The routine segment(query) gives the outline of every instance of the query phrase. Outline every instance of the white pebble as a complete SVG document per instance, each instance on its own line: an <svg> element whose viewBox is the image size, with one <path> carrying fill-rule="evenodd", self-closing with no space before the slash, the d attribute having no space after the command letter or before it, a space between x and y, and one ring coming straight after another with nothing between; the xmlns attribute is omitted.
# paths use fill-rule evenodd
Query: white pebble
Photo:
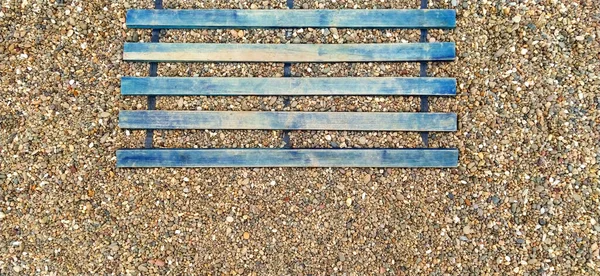
<svg viewBox="0 0 600 276"><path fill-rule="evenodd" d="M230 216L229 215L226 219L226 221L230 223L234 221L234 218Z"/></svg>

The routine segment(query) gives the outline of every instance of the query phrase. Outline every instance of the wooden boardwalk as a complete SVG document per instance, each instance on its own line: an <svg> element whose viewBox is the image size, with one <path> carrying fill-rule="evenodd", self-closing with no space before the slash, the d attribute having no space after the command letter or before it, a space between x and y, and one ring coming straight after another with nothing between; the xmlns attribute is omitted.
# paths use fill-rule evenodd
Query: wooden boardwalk
<svg viewBox="0 0 600 276"><path fill-rule="evenodd" d="M455 10L189 10L128 10L126 24L130 28L153 28L153 42L158 42L158 29L227 28L243 29L252 28L416 28L422 30L421 43L345 44L224 44L202 43L125 43L123 60L135 62L151 62L151 77L122 77L121 94L128 96L148 96L150 110L124 110L119 113L119 124L122 129L147 129L146 149L122 149L117 151L117 167L388 167L425 168L455 167L458 163L458 151L454 149L290 149L152 149L152 131L158 129L227 129L397 131L421 132L427 145L427 132L448 132L457 130L457 115L452 113L429 113L427 96L454 96L456 92L456 79L426 77L426 62L454 61L456 51L454 42L427 43L423 35L430 28L455 28ZM240 111L189 111L153 110L156 96L240 96L244 95L269 96L347 96L351 95L376 96L420 96L422 103L420 112L294 112ZM289 71L281 78L156 77L156 65L162 62L282 62L288 71L290 63L317 62L421 62L421 77L309 78L291 78Z"/></svg>

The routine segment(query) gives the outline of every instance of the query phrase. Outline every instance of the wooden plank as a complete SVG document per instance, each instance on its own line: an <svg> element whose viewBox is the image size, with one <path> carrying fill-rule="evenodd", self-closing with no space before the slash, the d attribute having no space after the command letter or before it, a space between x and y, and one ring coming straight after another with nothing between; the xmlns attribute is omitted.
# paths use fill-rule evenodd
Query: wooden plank
<svg viewBox="0 0 600 276"><path fill-rule="evenodd" d="M456 11L432 9L424 10L402 10L388 9L366 10L239 10L170 10L128 10L126 17L126 26L130 28L165 29L219 28L234 28L238 29L251 28L327 28L331 27L344 28L410 28L414 29L433 28L454 28L456 24Z"/></svg>
<svg viewBox="0 0 600 276"><path fill-rule="evenodd" d="M243 111L181 111L139 110L135 111L121 110L119 116L119 127L129 129L276 129L299 130L346 130L369 131L455 131L457 127L457 118L455 113L403 113L381 112L265 112Z"/></svg>
<svg viewBox="0 0 600 276"><path fill-rule="evenodd" d="M147 167L403 167L407 168L426 167L433 168L456 167L458 163L458 149L452 149L124 149L117 151L117 167L130 167L134 168Z"/></svg>
<svg viewBox="0 0 600 276"><path fill-rule="evenodd" d="M318 78L226 78L204 77L189 78L185 77L162 77L158 78L138 77L121 77L121 94L129 96L145 96L149 95L164 96L189 96L196 95L219 96L256 95L268 96L273 95L304 96L309 95L365 95L392 96L396 95L413 96L425 95L432 96L454 96L456 92L456 80L452 78L397 78L393 77L361 78L338 77Z"/></svg>
<svg viewBox="0 0 600 276"><path fill-rule="evenodd" d="M382 61L438 61L453 60L455 56L455 44L451 42L443 42L439 43L398 43L376 44L214 44L192 43L125 43L123 59L129 61L154 62L359 62Z"/></svg>

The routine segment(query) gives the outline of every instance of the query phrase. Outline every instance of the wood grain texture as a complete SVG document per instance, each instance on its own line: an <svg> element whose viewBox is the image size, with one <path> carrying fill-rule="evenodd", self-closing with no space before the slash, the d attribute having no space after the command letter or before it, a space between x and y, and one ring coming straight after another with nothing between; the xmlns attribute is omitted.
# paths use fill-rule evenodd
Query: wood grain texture
<svg viewBox="0 0 600 276"><path fill-rule="evenodd" d="M117 151L117 166L122 168L129 167L133 168L148 167L398 167L411 168L424 167L433 168L456 167L458 163L458 149L453 149L125 149Z"/></svg>
<svg viewBox="0 0 600 276"><path fill-rule="evenodd" d="M455 44L451 42L442 42L440 43L399 43L377 44L214 44L192 43L125 43L123 59L127 61L154 62L359 62L382 61L446 61L455 59Z"/></svg>
<svg viewBox="0 0 600 276"><path fill-rule="evenodd" d="M119 114L119 127L127 129L275 129L298 130L346 130L369 131L455 131L457 127L457 118L455 113L403 113L381 112L270 112L238 111L180 111L140 110L136 111L122 110Z"/></svg>
<svg viewBox="0 0 600 276"><path fill-rule="evenodd" d="M169 29L216 28L303 28L307 27L320 28L336 27L341 28L411 28L415 29L430 28L454 28L456 24L456 10L438 10L434 9L422 10L402 10L388 9L366 10L248 10L170 10L127 10L126 23L127 28Z"/></svg>
<svg viewBox="0 0 600 276"><path fill-rule="evenodd" d="M256 95L262 96L279 95L299 96L314 95L342 95L417 96L421 95L436 96L454 96L456 92L456 80L452 78L416 78L374 77L361 78L339 77L317 78L228 78L206 77L121 77L121 94L129 96L144 96L148 95L165 96L189 96L196 95L219 96Z"/></svg>

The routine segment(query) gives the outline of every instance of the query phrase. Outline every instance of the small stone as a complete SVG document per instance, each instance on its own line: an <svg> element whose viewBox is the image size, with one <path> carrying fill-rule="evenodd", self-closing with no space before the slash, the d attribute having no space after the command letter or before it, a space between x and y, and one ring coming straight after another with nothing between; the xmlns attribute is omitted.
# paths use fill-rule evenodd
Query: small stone
<svg viewBox="0 0 600 276"><path fill-rule="evenodd" d="M226 220L229 224L230 223L234 221L234 218L230 216L228 216L227 218L226 216Z"/></svg>
<svg viewBox="0 0 600 276"><path fill-rule="evenodd" d="M257 5L253 3L254 4L251 4L250 8L252 9L256 9L259 7Z"/></svg>
<svg viewBox="0 0 600 276"><path fill-rule="evenodd" d="M113 243L107 247L109 248L109 249L114 252L118 251L119 247L118 244L114 243Z"/></svg>
<svg viewBox="0 0 600 276"><path fill-rule="evenodd" d="M463 233L466 235L468 235L474 233L476 232L470 228L470 225L467 225L463 227Z"/></svg>
<svg viewBox="0 0 600 276"><path fill-rule="evenodd" d="M367 143L367 139L364 137L360 137L359 139L359 143L363 145Z"/></svg>
<svg viewBox="0 0 600 276"><path fill-rule="evenodd" d="M515 15L517 16L513 17L512 21L515 23L519 23L521 20L521 16L519 15Z"/></svg>
<svg viewBox="0 0 600 276"><path fill-rule="evenodd" d="M237 37L238 33L238 32L234 30L230 30L230 35L234 37Z"/></svg>
<svg viewBox="0 0 600 276"><path fill-rule="evenodd" d="M468 241L468 238L465 236L461 236L458 238L462 241Z"/></svg>
<svg viewBox="0 0 600 276"><path fill-rule="evenodd" d="M500 199L497 195L493 195L491 199L494 204L497 205L500 203Z"/></svg>
<svg viewBox="0 0 600 276"><path fill-rule="evenodd" d="M22 267L17 265L15 266L13 266L13 270L18 273L22 271Z"/></svg>
<svg viewBox="0 0 600 276"><path fill-rule="evenodd" d="M453 193L448 193L447 197L452 200L454 200L455 197Z"/></svg>
<svg viewBox="0 0 600 276"><path fill-rule="evenodd" d="M148 270L146 266L142 264L143 265L140 265L136 268L140 271L143 272L147 272Z"/></svg>
<svg viewBox="0 0 600 276"><path fill-rule="evenodd" d="M541 218L539 220L538 218L538 223L542 226L546 225L547 223L545 219Z"/></svg>
<svg viewBox="0 0 600 276"><path fill-rule="evenodd" d="M500 48L502 49L497 50L495 54L494 53L494 57L496 57L497 58L502 56L506 51L504 48Z"/></svg>
<svg viewBox="0 0 600 276"><path fill-rule="evenodd" d="M243 37L245 33L244 32L243 30L239 30L237 33L238 38L239 37Z"/></svg>
<svg viewBox="0 0 600 276"><path fill-rule="evenodd" d="M166 264L165 263L163 260L157 259L153 259L148 262L157 266L162 267Z"/></svg>
<svg viewBox="0 0 600 276"><path fill-rule="evenodd" d="M574 38L578 41L583 41L585 38L585 36L577 36Z"/></svg>
<svg viewBox="0 0 600 276"><path fill-rule="evenodd" d="M244 232L243 234L243 238L246 240L247 240L251 237L250 236L249 232Z"/></svg>
<svg viewBox="0 0 600 276"><path fill-rule="evenodd" d="M526 240L522 239L518 238L520 239L516 239L517 244L522 244L526 242L524 241Z"/></svg>
<svg viewBox="0 0 600 276"><path fill-rule="evenodd" d="M352 205L353 199L351 198L347 198L346 201L346 205L349 207Z"/></svg>
<svg viewBox="0 0 600 276"><path fill-rule="evenodd" d="M0 220L4 219L6 216L3 212L0 212Z"/></svg>
<svg viewBox="0 0 600 276"><path fill-rule="evenodd" d="M372 175L368 174L364 176L363 179L363 183L367 184L368 183L371 181L371 176Z"/></svg>
<svg viewBox="0 0 600 276"><path fill-rule="evenodd" d="M103 118L105 118L110 117L110 113L108 112L102 112L101 114L100 112L100 117Z"/></svg>

